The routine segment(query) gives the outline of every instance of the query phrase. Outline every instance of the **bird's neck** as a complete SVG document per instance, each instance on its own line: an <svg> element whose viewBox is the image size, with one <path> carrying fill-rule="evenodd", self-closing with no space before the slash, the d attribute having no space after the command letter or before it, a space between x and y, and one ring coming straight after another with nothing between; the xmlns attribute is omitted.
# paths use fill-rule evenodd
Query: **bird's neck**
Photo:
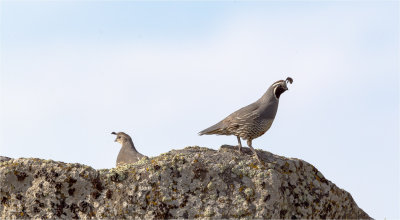
<svg viewBox="0 0 400 220"><path fill-rule="evenodd" d="M137 150L136 150L132 141L127 141L129 142L124 142L122 145L122 149L127 150L134 150L132 151L137 152Z"/></svg>
<svg viewBox="0 0 400 220"><path fill-rule="evenodd" d="M278 100L274 95L273 87L270 87L257 102L261 103L265 103L266 104L270 102L279 102L279 98Z"/></svg>

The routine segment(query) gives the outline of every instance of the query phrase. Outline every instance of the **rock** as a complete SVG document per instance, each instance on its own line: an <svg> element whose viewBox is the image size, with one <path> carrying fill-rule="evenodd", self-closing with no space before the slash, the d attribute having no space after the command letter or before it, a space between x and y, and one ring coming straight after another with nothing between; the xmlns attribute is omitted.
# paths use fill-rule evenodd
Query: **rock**
<svg viewBox="0 0 400 220"><path fill-rule="evenodd" d="M0 163L6 161L13 159L8 157L3 156L0 156Z"/></svg>
<svg viewBox="0 0 400 220"><path fill-rule="evenodd" d="M313 218L348 219L371 218L357 206L351 195L328 180L313 166L302 160L282 157L263 151L257 151L266 165L260 166L248 148L244 148L244 154L240 156L234 147L222 146L219 151L198 147L190 147L180 150L174 150L153 158L145 158L134 164L126 165L111 169L96 170L88 166L30 158L13 159L0 163L0 181L1 219L20 218L125 218L148 219L175 218L286 218Z"/></svg>

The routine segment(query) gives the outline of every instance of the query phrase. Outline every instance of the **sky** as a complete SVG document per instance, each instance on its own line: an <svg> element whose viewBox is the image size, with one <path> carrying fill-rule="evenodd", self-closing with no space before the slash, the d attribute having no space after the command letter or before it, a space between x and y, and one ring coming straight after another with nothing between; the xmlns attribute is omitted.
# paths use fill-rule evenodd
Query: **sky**
<svg viewBox="0 0 400 220"><path fill-rule="evenodd" d="M399 132L399 29L399 2L393 1L380 2L344 1L321 2L311 1L254 1L250 2L234 1L161 2L121 1L0 1L0 155L15 158L30 157L90 165L97 169L114 167L120 147L111 133L122 131L130 134L138 151L151 157L168 151L194 145L216 149L224 144L237 145L237 139L232 136L198 136L198 132L216 123L234 111L257 100L273 82L291 76L295 81L281 97L278 112L272 127L267 133L253 141L253 146L282 156L302 159L312 164L337 186L351 193L357 204L373 218L398 219L400 203Z"/></svg>

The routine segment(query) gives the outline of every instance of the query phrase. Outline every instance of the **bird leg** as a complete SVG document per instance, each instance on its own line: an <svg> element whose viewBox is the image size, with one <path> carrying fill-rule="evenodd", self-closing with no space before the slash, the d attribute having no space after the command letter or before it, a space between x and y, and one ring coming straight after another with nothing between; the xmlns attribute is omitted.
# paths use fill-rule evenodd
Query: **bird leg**
<svg viewBox="0 0 400 220"><path fill-rule="evenodd" d="M239 153L243 154L242 153L242 146L241 141L239 136L237 136L238 144L238 149Z"/></svg>
<svg viewBox="0 0 400 220"><path fill-rule="evenodd" d="M258 161L262 164L263 164L260 158L255 150L252 146L252 140L250 139L246 141L248 142L247 143L248 145L255 155Z"/></svg>

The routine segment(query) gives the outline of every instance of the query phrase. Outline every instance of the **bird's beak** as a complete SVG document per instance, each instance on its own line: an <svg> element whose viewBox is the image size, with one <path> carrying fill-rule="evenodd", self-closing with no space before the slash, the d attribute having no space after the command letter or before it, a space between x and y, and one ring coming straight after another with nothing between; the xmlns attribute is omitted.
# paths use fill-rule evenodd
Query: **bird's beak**
<svg viewBox="0 0 400 220"><path fill-rule="evenodd" d="M288 87L286 83L283 85L283 86L286 92L288 89Z"/></svg>
<svg viewBox="0 0 400 220"><path fill-rule="evenodd" d="M114 142L117 142L117 140L116 138Z"/></svg>

